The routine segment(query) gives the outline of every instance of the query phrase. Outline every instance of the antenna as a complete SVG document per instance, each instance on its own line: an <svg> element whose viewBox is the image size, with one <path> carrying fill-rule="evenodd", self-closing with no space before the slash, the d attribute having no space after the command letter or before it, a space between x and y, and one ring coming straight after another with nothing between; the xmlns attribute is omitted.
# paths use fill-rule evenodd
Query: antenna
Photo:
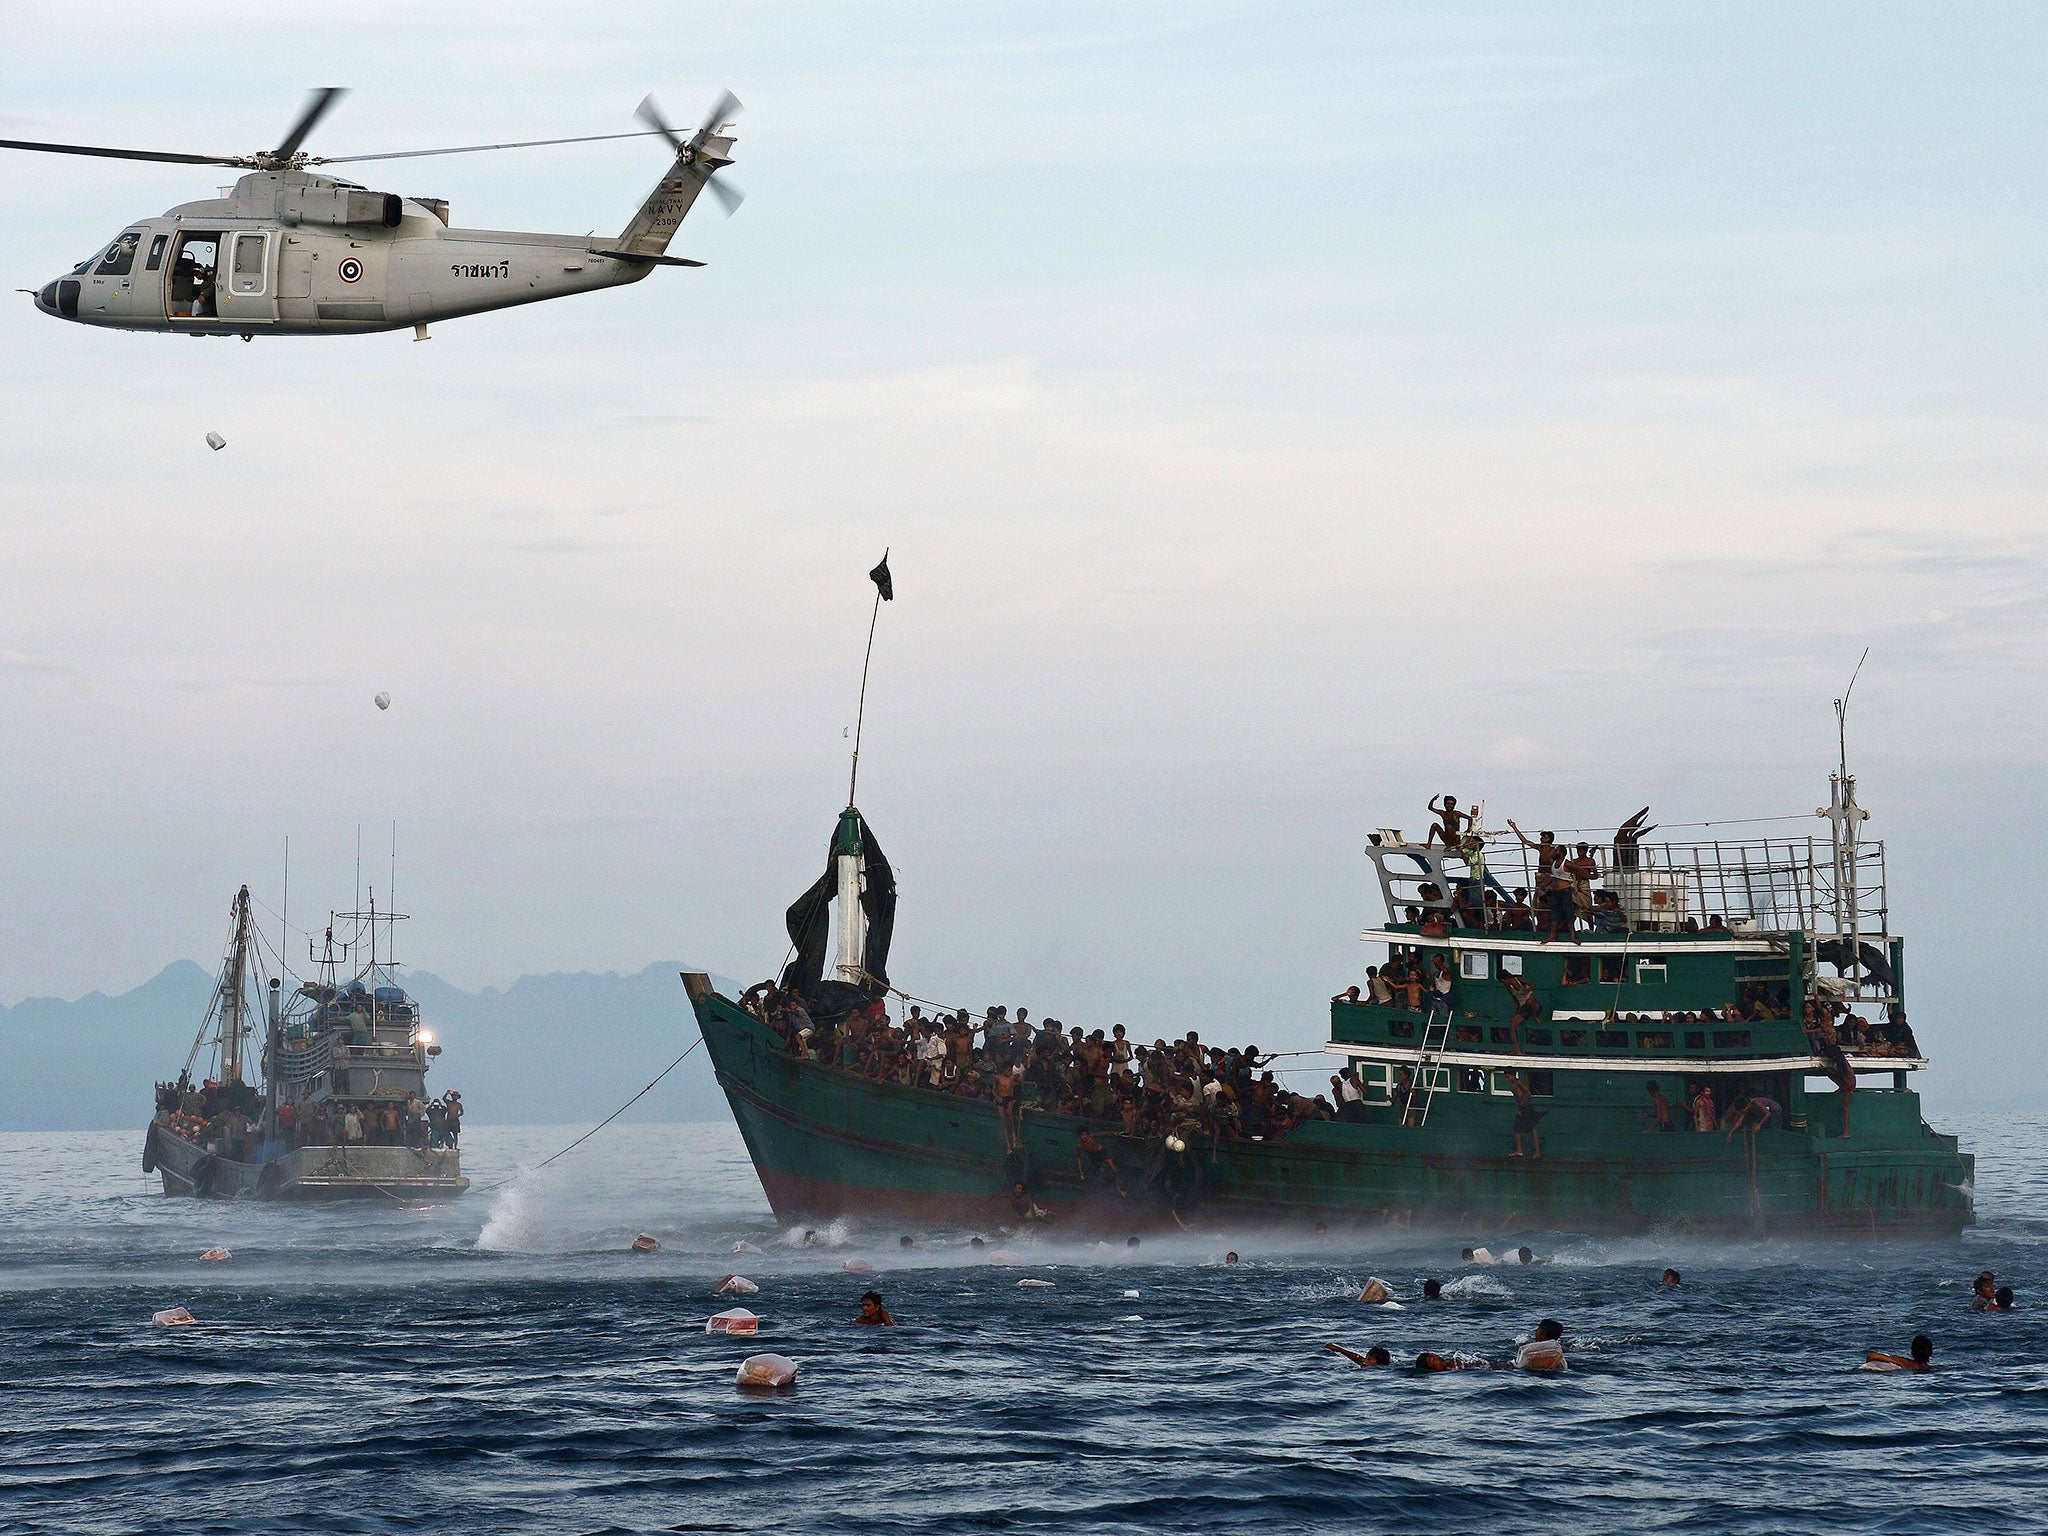
<svg viewBox="0 0 2048 1536"><path fill-rule="evenodd" d="M1854 686L1869 652L1867 645L1861 654L1843 695L1834 701L1834 708L1838 721L1839 770L1846 778L1846 712Z"/></svg>
<svg viewBox="0 0 2048 1536"><path fill-rule="evenodd" d="M282 905L283 909L280 915L280 943L278 952L281 970L285 968L284 956L289 936L289 837L285 838ZM309 960L311 956L311 942L309 934Z"/></svg>

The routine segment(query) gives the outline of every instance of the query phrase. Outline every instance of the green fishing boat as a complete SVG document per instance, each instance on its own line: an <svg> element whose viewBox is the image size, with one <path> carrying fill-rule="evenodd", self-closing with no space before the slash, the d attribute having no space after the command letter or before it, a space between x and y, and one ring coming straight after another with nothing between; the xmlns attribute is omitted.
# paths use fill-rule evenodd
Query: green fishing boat
<svg viewBox="0 0 2048 1536"><path fill-rule="evenodd" d="M1490 832L1453 803L1423 841L1380 828L1365 850L1382 915L1363 931L1370 973L1331 1002L1327 1048L1340 1080L1321 1102L1298 1097L1260 1133L1216 1107L1200 1052L1187 1052L1205 1086L1134 1135L1127 1117L1022 1094L1014 1108L982 1089L980 1072L860 1071L830 1044L856 1014L893 1036L907 1012L885 969L896 916L894 879L869 826L850 805L835 826L826 873L787 913L794 955L774 985L728 999L701 973L683 977L710 1056L773 1210L789 1223L863 1215L938 1226L1046 1222L1051 1228L1109 1234L1167 1227L1443 1224L1476 1231L1685 1229L1890 1237L1954 1235L1972 1220L1973 1158L1924 1121L1913 1075L1928 1067L1907 1020L1905 940L1892 929L1883 843L1861 836L1865 813L1844 762L1814 835L1651 842L1644 812L1598 834ZM992 1046L986 1020L958 1021L978 1057ZM808 1026L799 1033L762 1002L779 995Z"/></svg>

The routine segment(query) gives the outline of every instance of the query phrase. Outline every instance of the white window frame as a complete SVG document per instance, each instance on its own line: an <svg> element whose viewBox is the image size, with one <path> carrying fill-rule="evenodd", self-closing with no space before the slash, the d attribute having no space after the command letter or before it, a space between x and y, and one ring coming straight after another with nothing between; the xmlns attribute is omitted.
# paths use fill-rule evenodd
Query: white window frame
<svg viewBox="0 0 2048 1536"><path fill-rule="evenodd" d="M1490 979L1489 968L1489 958L1485 951L1465 950L1459 952L1459 975L1463 980L1482 981Z"/></svg>
<svg viewBox="0 0 2048 1536"><path fill-rule="evenodd" d="M1666 961L1641 958L1636 960L1634 981L1636 985L1657 984L1665 984L1668 979L1668 965Z"/></svg>
<svg viewBox="0 0 2048 1536"><path fill-rule="evenodd" d="M1510 975L1521 976L1524 970L1523 963L1523 958L1520 954L1507 953L1500 956L1500 970L1502 975Z"/></svg>

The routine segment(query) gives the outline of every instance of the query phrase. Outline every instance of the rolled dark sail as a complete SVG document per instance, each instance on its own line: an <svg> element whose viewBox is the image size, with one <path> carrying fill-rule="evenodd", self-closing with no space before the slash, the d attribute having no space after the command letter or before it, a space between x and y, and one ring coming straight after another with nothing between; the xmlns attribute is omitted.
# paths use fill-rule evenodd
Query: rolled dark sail
<svg viewBox="0 0 2048 1536"><path fill-rule="evenodd" d="M822 980L829 939L829 914L836 878L832 851L829 845L826 872L786 912L786 928L795 953L780 975L782 988L807 993Z"/></svg>

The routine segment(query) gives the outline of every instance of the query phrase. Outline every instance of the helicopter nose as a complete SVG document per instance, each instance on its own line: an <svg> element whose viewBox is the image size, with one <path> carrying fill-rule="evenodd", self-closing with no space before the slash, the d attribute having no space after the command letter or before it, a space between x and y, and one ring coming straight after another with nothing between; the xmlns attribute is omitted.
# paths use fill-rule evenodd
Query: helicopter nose
<svg viewBox="0 0 2048 1536"><path fill-rule="evenodd" d="M41 312L60 318L75 319L77 315L80 285L75 279L61 278L50 281L34 294L34 302Z"/></svg>

